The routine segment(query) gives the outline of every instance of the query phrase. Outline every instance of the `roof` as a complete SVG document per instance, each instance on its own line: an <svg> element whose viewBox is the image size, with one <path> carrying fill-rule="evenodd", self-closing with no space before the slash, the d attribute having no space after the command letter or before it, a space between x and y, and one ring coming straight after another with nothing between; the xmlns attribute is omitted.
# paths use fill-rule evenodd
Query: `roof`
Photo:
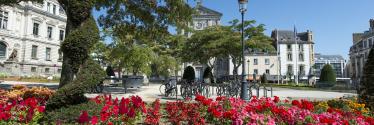
<svg viewBox="0 0 374 125"><path fill-rule="evenodd" d="M223 14L219 12L208 8L204 6L199 4L199 6L198 4L195 8L198 12L198 14L193 15L194 18L209 17L217 18L221 18Z"/></svg>
<svg viewBox="0 0 374 125"><path fill-rule="evenodd" d="M318 60L331 60L329 61L334 60L340 60L338 61L346 60L340 55L324 55L317 53L315 54L315 58L316 62Z"/></svg>
<svg viewBox="0 0 374 125"><path fill-rule="evenodd" d="M277 30L273 31L274 34L278 33L279 44L280 43L295 43L295 32L291 30L280 30L276 31ZM308 41L308 34L310 33L308 30L307 32L303 32L299 33L296 34L297 39L297 43L300 44L312 43L314 42ZM276 35L272 35L272 37L276 37Z"/></svg>

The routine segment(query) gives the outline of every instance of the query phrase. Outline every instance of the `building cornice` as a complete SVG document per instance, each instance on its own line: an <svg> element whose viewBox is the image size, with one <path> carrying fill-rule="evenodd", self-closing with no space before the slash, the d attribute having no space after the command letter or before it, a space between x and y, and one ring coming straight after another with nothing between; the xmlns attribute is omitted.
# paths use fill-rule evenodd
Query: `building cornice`
<svg viewBox="0 0 374 125"><path fill-rule="evenodd" d="M23 41L28 41L37 42L50 45L56 46L60 46L60 44L52 43L39 40L36 40L25 37L17 37L12 35L6 34L1 34L0 32L0 36L2 37L6 37L14 39L17 39Z"/></svg>
<svg viewBox="0 0 374 125"><path fill-rule="evenodd" d="M56 19L63 22L67 22L67 19L63 17L53 14L35 7L28 5L23 6L19 5L15 6L20 9L25 11L26 12L31 11L39 14L44 15L50 18Z"/></svg>

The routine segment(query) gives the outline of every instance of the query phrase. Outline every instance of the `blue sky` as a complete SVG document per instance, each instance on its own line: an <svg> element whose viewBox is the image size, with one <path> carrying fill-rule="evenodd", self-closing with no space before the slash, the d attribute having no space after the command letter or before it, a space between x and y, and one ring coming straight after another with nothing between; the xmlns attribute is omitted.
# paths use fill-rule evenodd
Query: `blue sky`
<svg viewBox="0 0 374 125"><path fill-rule="evenodd" d="M303 32L310 29L314 33L315 51L324 54L339 54L346 58L348 57L349 48L352 44L352 33L365 31L369 29L369 19L374 17L373 9L374 7L374 0L249 0L248 7L245 17L246 20L255 20L259 23L265 24L267 29L266 34L270 35L271 30L276 29L274 28L285 30L293 30L293 26L296 25L298 31ZM224 25L234 19L239 19L240 17L237 0L203 0L203 5L214 10L221 12L223 15L221 23ZM190 3L194 5L194 0L188 0ZM96 17L101 12L94 12Z"/></svg>

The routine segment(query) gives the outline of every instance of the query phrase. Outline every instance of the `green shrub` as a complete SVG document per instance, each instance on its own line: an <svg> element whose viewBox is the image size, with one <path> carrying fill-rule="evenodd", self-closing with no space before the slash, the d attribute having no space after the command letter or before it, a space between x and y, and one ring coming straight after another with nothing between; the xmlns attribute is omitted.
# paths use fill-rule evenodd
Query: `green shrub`
<svg viewBox="0 0 374 125"><path fill-rule="evenodd" d="M317 88L326 88L333 87L335 84L331 82L317 82L315 86Z"/></svg>
<svg viewBox="0 0 374 125"><path fill-rule="evenodd" d="M206 79L210 79L210 82L214 83L212 82L214 82L214 78L212 72L212 68L208 66L204 71L203 78Z"/></svg>
<svg viewBox="0 0 374 125"><path fill-rule="evenodd" d="M358 88L359 100L361 102L366 104L366 106L372 109L374 109L374 71L374 49L371 49L371 50L366 63L364 67L363 76L360 84Z"/></svg>
<svg viewBox="0 0 374 125"><path fill-rule="evenodd" d="M319 81L323 83L336 83L336 74L334 70L331 65L327 64L322 68L320 76L320 80Z"/></svg>
<svg viewBox="0 0 374 125"><path fill-rule="evenodd" d="M195 72L193 67L191 66L189 66L185 68L183 75L183 79L189 81L194 81L195 79Z"/></svg>
<svg viewBox="0 0 374 125"><path fill-rule="evenodd" d="M78 117L80 116L81 112L82 111L86 111L90 114L98 116L100 115L100 110L103 106L103 104L95 104L97 103L93 101L89 101L86 103L84 103L61 108L59 109L47 112L46 113L45 117L43 119L44 124L54 124L57 122L61 122L61 124L77 123L76 122Z"/></svg>
<svg viewBox="0 0 374 125"><path fill-rule="evenodd" d="M57 90L55 94L53 95L51 99L49 99L46 107L48 111L54 110L59 108L82 103L87 101L87 99L84 95L87 91L89 89L100 84L105 76L105 72L101 69L100 65L91 59L88 59L83 65L78 73L77 77L73 82L68 84Z"/></svg>
<svg viewBox="0 0 374 125"><path fill-rule="evenodd" d="M267 77L265 73L261 76L261 83L266 84L264 83L268 83Z"/></svg>

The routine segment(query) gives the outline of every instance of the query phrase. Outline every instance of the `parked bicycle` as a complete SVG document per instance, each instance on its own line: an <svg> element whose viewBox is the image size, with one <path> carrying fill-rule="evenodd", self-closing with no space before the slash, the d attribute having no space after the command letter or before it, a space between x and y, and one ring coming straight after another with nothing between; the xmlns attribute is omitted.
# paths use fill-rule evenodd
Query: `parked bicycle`
<svg viewBox="0 0 374 125"><path fill-rule="evenodd" d="M177 86L175 81L171 80L168 80L170 81L163 83L164 84L160 85L159 90L162 96L163 95L166 97L173 96L177 95Z"/></svg>

